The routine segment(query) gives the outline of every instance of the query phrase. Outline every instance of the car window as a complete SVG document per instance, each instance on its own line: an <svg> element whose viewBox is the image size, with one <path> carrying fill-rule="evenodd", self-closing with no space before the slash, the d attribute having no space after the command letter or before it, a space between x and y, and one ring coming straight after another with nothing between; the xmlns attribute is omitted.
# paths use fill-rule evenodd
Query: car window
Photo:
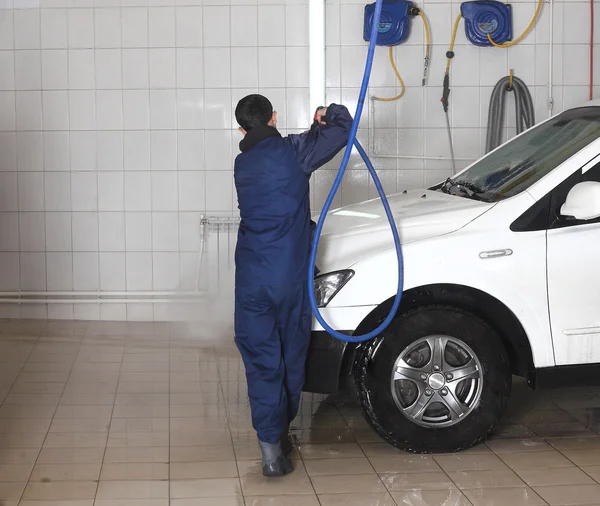
<svg viewBox="0 0 600 506"><path fill-rule="evenodd" d="M472 190L467 196L475 196L482 200L493 202L508 198L521 193L590 143L600 137L600 107L583 107L564 112L552 119L531 129L474 164L464 172L451 179L458 185L462 185Z"/></svg>

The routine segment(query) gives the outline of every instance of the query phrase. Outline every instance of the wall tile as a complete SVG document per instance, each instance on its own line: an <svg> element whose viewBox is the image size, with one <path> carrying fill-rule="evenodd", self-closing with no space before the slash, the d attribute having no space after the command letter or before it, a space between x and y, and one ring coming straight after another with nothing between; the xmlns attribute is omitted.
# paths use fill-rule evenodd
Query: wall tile
<svg viewBox="0 0 600 506"><path fill-rule="evenodd" d="M157 131L155 130L151 132L151 170L156 171L177 170L177 133L175 130L165 131Z"/></svg>
<svg viewBox="0 0 600 506"><path fill-rule="evenodd" d="M45 252L20 252L20 286L23 291L41 291L46 290L46 273Z"/></svg>
<svg viewBox="0 0 600 506"><path fill-rule="evenodd" d="M44 49L52 49L67 48L67 9L42 9L40 14L41 16L41 47Z"/></svg>
<svg viewBox="0 0 600 506"><path fill-rule="evenodd" d="M70 141L70 166L72 171L91 171L96 169L97 136L95 131L73 131L69 133Z"/></svg>
<svg viewBox="0 0 600 506"><path fill-rule="evenodd" d="M98 251L99 247L99 237L98 214L94 212L74 212L72 218L72 229L73 251L88 252Z"/></svg>
<svg viewBox="0 0 600 506"><path fill-rule="evenodd" d="M186 88L198 89L204 87L203 64L203 50L200 48L177 48L177 85L179 89ZM204 73L209 71L204 67Z"/></svg>
<svg viewBox="0 0 600 506"><path fill-rule="evenodd" d="M152 216L150 213L142 212L126 212L125 217L126 245L126 251L152 251Z"/></svg>
<svg viewBox="0 0 600 506"><path fill-rule="evenodd" d="M146 8L130 7L124 7L121 11L122 35L122 43L124 48L140 48L147 47L149 38L148 31L148 11Z"/></svg>
<svg viewBox="0 0 600 506"><path fill-rule="evenodd" d="M41 46L41 21L39 9L18 9L13 12L14 20L14 45L15 49L39 49Z"/></svg>
<svg viewBox="0 0 600 506"><path fill-rule="evenodd" d="M202 47L203 23L202 24L203 8L196 6L189 6L185 7L180 7L176 9L176 43L177 47Z"/></svg>
<svg viewBox="0 0 600 506"><path fill-rule="evenodd" d="M44 189L45 211L63 211L68 212L71 208L71 176L70 172L49 172L44 175Z"/></svg>
<svg viewBox="0 0 600 506"><path fill-rule="evenodd" d="M17 150L18 160L17 167L19 171L44 171L43 148L42 132L17 132Z"/></svg>
<svg viewBox="0 0 600 506"><path fill-rule="evenodd" d="M92 49L73 49L68 51L68 67L69 65L68 76L69 88L78 90L85 89L94 89L95 85L95 75L94 52Z"/></svg>
<svg viewBox="0 0 600 506"><path fill-rule="evenodd" d="M99 289L99 257L98 253L92 252L73 252L73 288L77 291L94 291Z"/></svg>
<svg viewBox="0 0 600 506"><path fill-rule="evenodd" d="M150 7L148 13L149 21L149 47L175 47L176 43L175 30L175 9L168 7Z"/></svg>
<svg viewBox="0 0 600 506"><path fill-rule="evenodd" d="M19 214L19 251L45 251L46 246L45 215L41 212L23 212Z"/></svg>
<svg viewBox="0 0 600 506"><path fill-rule="evenodd" d="M65 90L69 88L68 77L68 52L65 50L46 50L42 52L42 59L41 63L42 67L41 71L42 81L42 88L49 90Z"/></svg>
<svg viewBox="0 0 600 506"><path fill-rule="evenodd" d="M126 254L123 252L119 253L109 252L101 252L99 255L99 273L100 289L107 291L121 291L126 289ZM124 306L120 305L117 307L124 309ZM115 319L113 317L106 319Z"/></svg>
<svg viewBox="0 0 600 506"><path fill-rule="evenodd" d="M45 217L46 251L67 252L72 251L72 233L71 212L46 212Z"/></svg>
<svg viewBox="0 0 600 506"><path fill-rule="evenodd" d="M68 34L68 44L69 48L94 48L94 24L93 9L68 9L67 12Z"/></svg>
<svg viewBox="0 0 600 506"><path fill-rule="evenodd" d="M139 49L123 49L122 53L123 77L123 89L141 89L149 87L149 50L144 47Z"/></svg>
<svg viewBox="0 0 600 506"><path fill-rule="evenodd" d="M121 29L121 13L120 9L114 8L95 9L94 18L95 28L94 32L95 36L95 48L119 48L122 46Z"/></svg>
<svg viewBox="0 0 600 506"><path fill-rule="evenodd" d="M99 215L99 251L125 251L125 215L121 212L101 212Z"/></svg>
<svg viewBox="0 0 600 506"><path fill-rule="evenodd" d="M231 45L245 47L256 46L258 43L258 27L257 23L251 21L257 20L258 12L257 6L247 5L249 6L237 6L231 9L230 17L231 25L230 34L231 32Z"/></svg>
<svg viewBox="0 0 600 506"><path fill-rule="evenodd" d="M47 277L47 290L52 291L69 291L73 289L73 256L71 252L48 252L46 255Z"/></svg>

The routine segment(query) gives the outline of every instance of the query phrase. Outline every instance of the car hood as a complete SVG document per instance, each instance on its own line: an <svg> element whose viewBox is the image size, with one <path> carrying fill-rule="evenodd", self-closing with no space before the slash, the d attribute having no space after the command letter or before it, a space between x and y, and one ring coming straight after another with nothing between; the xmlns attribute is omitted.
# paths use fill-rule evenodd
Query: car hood
<svg viewBox="0 0 600 506"><path fill-rule="evenodd" d="M393 247L393 240L385 212L379 198L333 210L327 215L321 236L317 265L324 272L350 267L355 263L379 252ZM482 202L429 190L417 190L388 196L388 201L400 234L401 244L405 244L450 233L461 228L491 208L495 204Z"/></svg>

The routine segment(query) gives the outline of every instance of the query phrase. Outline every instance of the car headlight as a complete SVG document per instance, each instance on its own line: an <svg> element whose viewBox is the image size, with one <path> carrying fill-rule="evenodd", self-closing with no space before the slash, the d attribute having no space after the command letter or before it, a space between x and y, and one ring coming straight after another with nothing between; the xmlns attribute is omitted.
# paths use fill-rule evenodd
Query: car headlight
<svg viewBox="0 0 600 506"><path fill-rule="evenodd" d="M345 285L354 275L354 271L349 269L347 270L337 271L317 276L314 281L315 299L319 308L326 307L333 298Z"/></svg>

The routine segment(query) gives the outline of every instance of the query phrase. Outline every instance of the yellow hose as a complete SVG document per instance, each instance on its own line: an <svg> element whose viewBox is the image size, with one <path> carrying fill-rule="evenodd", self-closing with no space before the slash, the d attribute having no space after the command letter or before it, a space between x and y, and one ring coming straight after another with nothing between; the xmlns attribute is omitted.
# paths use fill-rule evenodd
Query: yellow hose
<svg viewBox="0 0 600 506"><path fill-rule="evenodd" d="M372 100L381 101L394 101L400 99L404 95L405 91L405 85L403 80L399 73L399 72L394 61L393 54L393 48L391 45L389 48L389 59L392 67L401 87L401 92L397 95L393 97L387 97L385 98L372 96Z"/></svg>
<svg viewBox="0 0 600 506"><path fill-rule="evenodd" d="M372 100L379 101L395 101L399 99L404 95L405 91L405 85L403 80L398 70L394 60L393 53L393 48L391 45L389 48L389 58L391 65L398 80L400 84L401 90L399 94L393 97L372 97ZM421 11L419 15L422 19L425 27L426 45L425 70L428 66L430 54L430 45L431 43L429 26L426 18Z"/></svg>
<svg viewBox="0 0 600 506"><path fill-rule="evenodd" d="M449 48L449 53L453 52L453 50L457 33L459 23L462 17L462 14L459 14L456 19L454 25ZM446 68L446 72L445 70L446 75L449 74L449 71L451 63L452 58L448 57L450 58L447 58Z"/></svg>
<svg viewBox="0 0 600 506"><path fill-rule="evenodd" d="M525 37L534 25L540 13L543 4L543 0L539 0L537 6L536 10L532 19L530 23L523 33L516 39L512 41L503 44L499 44L495 43L488 32L487 36L488 40L494 47L505 48L510 47L516 44Z"/></svg>
<svg viewBox="0 0 600 506"><path fill-rule="evenodd" d="M424 61L424 70L422 84L424 87L426 83L427 72L429 64L430 58L430 48L431 42L429 25L427 19L421 11L419 11L419 15L423 22L425 31L426 43L426 49Z"/></svg>

